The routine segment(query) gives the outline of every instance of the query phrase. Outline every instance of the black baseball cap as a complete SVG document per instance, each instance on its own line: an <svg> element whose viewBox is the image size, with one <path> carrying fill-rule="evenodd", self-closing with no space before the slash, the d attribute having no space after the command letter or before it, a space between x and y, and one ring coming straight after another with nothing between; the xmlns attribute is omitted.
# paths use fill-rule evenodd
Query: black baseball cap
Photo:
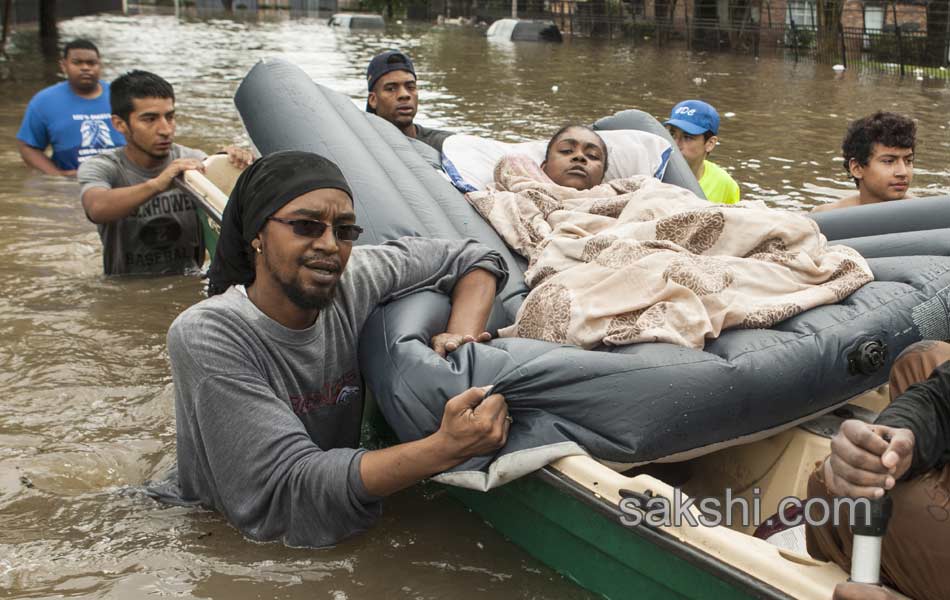
<svg viewBox="0 0 950 600"><path fill-rule="evenodd" d="M400 70L406 71L416 76L412 62L406 54L396 50L387 50L375 56L370 62L367 69L367 83L368 91L372 91L379 78L390 72Z"/></svg>

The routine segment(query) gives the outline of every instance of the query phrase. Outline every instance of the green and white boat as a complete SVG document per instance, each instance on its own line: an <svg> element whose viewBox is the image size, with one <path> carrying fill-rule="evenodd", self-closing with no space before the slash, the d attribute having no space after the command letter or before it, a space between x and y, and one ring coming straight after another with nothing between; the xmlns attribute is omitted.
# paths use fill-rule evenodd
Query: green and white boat
<svg viewBox="0 0 950 600"><path fill-rule="evenodd" d="M705 599L788 598L828 600L836 584L846 581L849 575L834 564L813 560L802 548L782 547L753 536L754 526L732 525L692 526L688 523L629 526L633 512L620 510L624 499L666 498L673 505L677 489L693 498L723 498L723 490L730 489L736 498L758 499L763 518L776 513L781 499L790 496L806 498L806 484L816 462L829 453L830 436L845 417L872 415L887 403L887 387L871 390L824 415L818 414L747 438L722 449L704 447L700 456L673 456L668 463L646 465L620 473L589 456L569 456L486 493L448 486L453 494L506 537L578 585L609 598ZM207 247L213 254L220 228L221 216L237 174L222 155L207 158L205 174L189 171L180 183L197 201ZM378 419L378 414L368 405L366 420Z"/></svg>

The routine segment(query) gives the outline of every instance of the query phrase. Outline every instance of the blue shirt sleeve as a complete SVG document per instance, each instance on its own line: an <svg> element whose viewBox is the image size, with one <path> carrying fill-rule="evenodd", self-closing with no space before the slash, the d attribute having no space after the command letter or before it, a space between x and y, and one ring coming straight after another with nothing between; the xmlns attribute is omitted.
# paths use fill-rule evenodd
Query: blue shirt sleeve
<svg viewBox="0 0 950 600"><path fill-rule="evenodd" d="M42 113L36 96L29 102L20 128L16 136L21 141L32 147L43 150L50 144L49 136L45 118Z"/></svg>

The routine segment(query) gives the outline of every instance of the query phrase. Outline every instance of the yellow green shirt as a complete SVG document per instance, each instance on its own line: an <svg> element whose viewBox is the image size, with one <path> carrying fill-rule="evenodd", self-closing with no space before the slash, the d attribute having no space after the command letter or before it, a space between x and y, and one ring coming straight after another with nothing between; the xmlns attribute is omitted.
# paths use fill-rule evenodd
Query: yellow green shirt
<svg viewBox="0 0 950 600"><path fill-rule="evenodd" d="M740 193L738 185L726 171L717 165L705 159L704 164L704 171L699 183L708 200L715 203L730 204L734 204L739 201Z"/></svg>

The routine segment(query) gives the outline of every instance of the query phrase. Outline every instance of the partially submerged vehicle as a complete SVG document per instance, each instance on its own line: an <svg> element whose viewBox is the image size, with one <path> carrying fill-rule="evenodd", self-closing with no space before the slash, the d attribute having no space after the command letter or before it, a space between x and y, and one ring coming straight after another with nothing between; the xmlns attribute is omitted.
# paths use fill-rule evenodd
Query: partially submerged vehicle
<svg viewBox="0 0 950 600"><path fill-rule="evenodd" d="M822 230L830 239L847 239L868 258L877 279L838 304L816 308L767 330L728 331L701 351L662 344L640 344L608 351L588 351L532 340L508 339L464 347L443 361L428 348L428 336L444 324L449 302L438 294L420 293L379 308L366 325L360 343L360 361L372 395L395 434L405 442L433 431L444 397L473 385L494 384L506 397L515 420L508 446L491 460L464 464L437 479L505 536L580 585L610 598L831 598L834 586L849 576L836 565L814 560L801 548L780 547L752 535L758 524L740 519L712 526L647 523L636 509L653 499L740 498L759 505L763 519L776 513L783 497L806 497L806 483L816 461L828 454L830 437L845 418L871 419L887 403L886 376L897 353L916 340L950 338L950 199L940 198L893 206L863 207L819 217ZM512 274L493 311L491 327L508 324L524 295L523 260L514 256L453 187L418 155L413 142L380 118L359 111L347 97L313 83L300 69L279 60L257 64L239 88L235 101L250 136L262 154L289 149L314 151L335 160L350 182L367 244L407 235L475 237L506 257ZM209 249L213 249L227 195L237 175L223 157L210 157L205 175L188 171L185 186L199 201ZM650 116L628 113L598 121L600 129L633 126L664 131ZM675 154L663 177L693 188L683 158ZM289 93L274 98L275 85Z"/></svg>
<svg viewBox="0 0 950 600"><path fill-rule="evenodd" d="M491 24L486 33L487 37L491 39L506 41L537 41L562 42L562 36L560 30L554 22L549 20L504 19L499 19Z"/></svg>
<svg viewBox="0 0 950 600"><path fill-rule="evenodd" d="M338 13L331 16L328 22L329 27L338 27L344 29L381 29L385 27L385 22L383 16L379 14L367 13Z"/></svg>

